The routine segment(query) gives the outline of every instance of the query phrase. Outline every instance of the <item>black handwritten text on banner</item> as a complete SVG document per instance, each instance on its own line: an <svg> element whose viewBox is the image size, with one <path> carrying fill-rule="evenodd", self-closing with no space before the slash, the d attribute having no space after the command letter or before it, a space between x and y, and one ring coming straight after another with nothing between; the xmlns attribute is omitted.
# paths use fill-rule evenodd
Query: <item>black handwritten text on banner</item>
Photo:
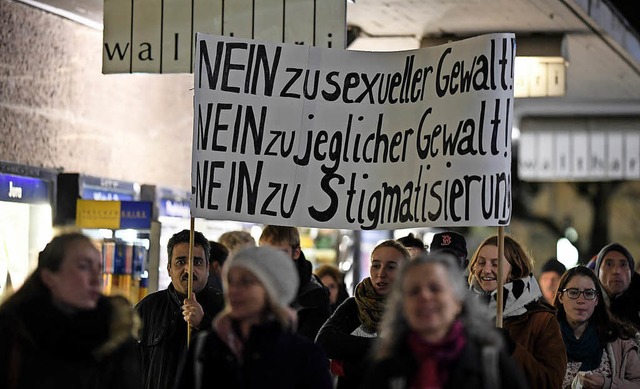
<svg viewBox="0 0 640 389"><path fill-rule="evenodd" d="M361 229L391 229L424 226L493 226L509 224L511 215L511 131L513 107L513 69L515 38L513 34L491 34L432 48L411 51L376 53L326 49L199 34L196 38L194 119L191 211L195 217L314 227Z"/></svg>

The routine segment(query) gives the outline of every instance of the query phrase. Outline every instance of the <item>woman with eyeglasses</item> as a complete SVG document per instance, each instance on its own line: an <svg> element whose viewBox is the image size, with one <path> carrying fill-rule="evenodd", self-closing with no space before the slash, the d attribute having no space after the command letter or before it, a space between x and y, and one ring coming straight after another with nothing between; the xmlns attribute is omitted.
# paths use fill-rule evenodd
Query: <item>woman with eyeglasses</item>
<svg viewBox="0 0 640 389"><path fill-rule="evenodd" d="M558 311L558 319L567 352L568 362L562 388L581 387L587 389L614 388L640 388L640 358L638 354L638 345L634 340L635 332L634 328L611 315L608 306L608 301L598 280L592 270L583 266L577 266L565 272L560 281L554 304Z"/></svg>

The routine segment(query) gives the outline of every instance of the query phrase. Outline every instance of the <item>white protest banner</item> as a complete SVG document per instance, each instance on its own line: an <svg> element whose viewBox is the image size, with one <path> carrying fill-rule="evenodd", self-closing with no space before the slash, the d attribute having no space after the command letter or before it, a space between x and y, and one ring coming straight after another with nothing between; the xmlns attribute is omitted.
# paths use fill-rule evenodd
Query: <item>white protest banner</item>
<svg viewBox="0 0 640 389"><path fill-rule="evenodd" d="M431 48L398 52L359 52L286 44L277 44L197 33L196 44L191 213L194 217L310 227L358 229L390 229L429 226L496 226L509 224L511 214L511 132L513 108L513 67L515 52L514 34L490 34Z"/></svg>

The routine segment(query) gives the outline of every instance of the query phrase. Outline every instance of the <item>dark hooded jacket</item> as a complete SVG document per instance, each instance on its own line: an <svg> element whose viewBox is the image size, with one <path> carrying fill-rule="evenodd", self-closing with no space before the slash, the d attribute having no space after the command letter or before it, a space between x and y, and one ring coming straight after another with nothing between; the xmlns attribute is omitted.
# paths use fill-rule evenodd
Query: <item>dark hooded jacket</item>
<svg viewBox="0 0 640 389"><path fill-rule="evenodd" d="M316 276L312 274L312 265L301 252L300 256L296 262L296 266L299 274L300 284L297 295L291 306L297 313L298 322L297 329L297 333L306 337L313 342L320 328L331 315L331 309L328 289L322 285L321 281Z"/></svg>
<svg viewBox="0 0 640 389"><path fill-rule="evenodd" d="M21 303L0 310L0 388L11 389L52 388L106 389L111 388L138 389L142 383L139 361L139 352L134 336L138 322L128 301L121 297L101 297L95 310L66 313L53 304L49 295L35 297Z"/></svg>
<svg viewBox="0 0 640 389"><path fill-rule="evenodd" d="M632 270L631 281L628 289L619 295L610 299L610 309L613 314L619 318L630 322L640 332L640 275L636 273Z"/></svg>
<svg viewBox="0 0 640 389"><path fill-rule="evenodd" d="M143 389L163 389L170 388L174 385L180 361L186 356L187 348L187 324L184 320L182 312L183 298L179 296L171 283L167 289L153 293L147 296L135 306L142 320L142 330L140 338L140 344L144 382ZM224 298L220 291L207 285L203 290L196 294L196 299L203 309L204 315L199 330L192 329L192 337L199 331L211 329L212 318L224 308Z"/></svg>

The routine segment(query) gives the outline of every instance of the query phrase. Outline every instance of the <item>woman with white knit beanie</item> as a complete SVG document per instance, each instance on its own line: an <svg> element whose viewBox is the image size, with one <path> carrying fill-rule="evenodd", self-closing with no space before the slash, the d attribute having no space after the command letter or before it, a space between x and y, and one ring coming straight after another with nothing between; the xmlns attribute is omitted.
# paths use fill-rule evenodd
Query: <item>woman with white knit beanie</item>
<svg viewBox="0 0 640 389"><path fill-rule="evenodd" d="M226 262L223 271L223 276L227 305L226 309L214 319L211 332L198 334L190 346L189 354L178 383L177 387L198 389L208 387L233 388L305 388L330 389L332 385L326 357L321 349L310 341L294 333L295 313L288 306L296 294L299 282L297 272L291 259L279 250L269 247L251 247L239 251Z"/></svg>

